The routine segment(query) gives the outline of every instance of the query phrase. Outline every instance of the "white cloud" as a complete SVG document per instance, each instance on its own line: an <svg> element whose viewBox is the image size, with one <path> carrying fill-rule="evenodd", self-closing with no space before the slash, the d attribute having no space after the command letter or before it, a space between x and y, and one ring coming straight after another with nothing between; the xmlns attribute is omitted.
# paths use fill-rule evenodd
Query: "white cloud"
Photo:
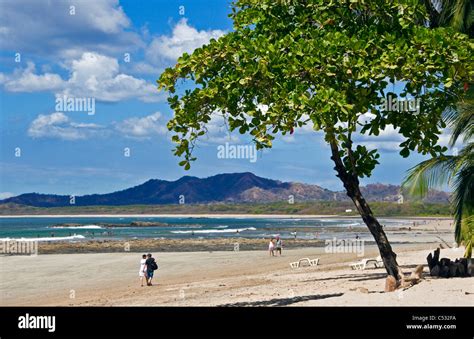
<svg viewBox="0 0 474 339"><path fill-rule="evenodd" d="M95 53L88 52L83 54L80 59L72 61L70 66L71 76L62 94L69 96L84 97L94 97L98 100L113 102L131 98L138 98L143 101L149 102L158 101L162 96L158 95L157 87L141 79L136 78L126 74L120 73L117 59L112 58Z"/></svg>
<svg viewBox="0 0 474 339"><path fill-rule="evenodd" d="M136 138L149 138L155 135L163 135L167 133L166 123L159 112L153 114L142 118L138 117L133 117L114 124L116 130L121 133L127 137Z"/></svg>
<svg viewBox="0 0 474 339"><path fill-rule="evenodd" d="M65 140L79 140L98 135L103 131L103 127L95 124L84 124L72 122L64 113L56 112L49 115L39 115L30 125L28 131L28 135L33 138L57 138Z"/></svg>
<svg viewBox="0 0 474 339"><path fill-rule="evenodd" d="M29 63L25 69L15 71L11 74L7 75L0 73L0 79L6 90L18 92L52 91L61 96L65 95L75 97L92 97L99 101L114 102L133 98L137 98L142 101L147 102L156 102L164 99L164 94L158 92L156 86L146 81L120 72L117 59L91 52L86 52L78 59L73 60L65 64L70 73L70 79L64 80L57 74L50 73L38 74L35 73L35 67L33 63Z"/></svg>
<svg viewBox="0 0 474 339"><path fill-rule="evenodd" d="M59 75L51 73L45 73L41 75L35 74L35 66L32 62L28 62L26 68L22 70L18 69L10 76L0 74L0 78L4 81L0 81L0 83L4 84L6 90L13 92L25 92L48 91L60 89L66 84Z"/></svg>
<svg viewBox="0 0 474 339"><path fill-rule="evenodd" d="M117 122L113 122L109 125L103 126L92 123L81 123L73 121L68 116L61 112L57 112L47 115L41 114L31 122L28 131L28 135L33 138L52 138L66 140L82 140L90 138L105 137L113 135L126 136L124 137L139 139L146 139L158 135L165 135L168 131L166 127L167 120L162 118L159 112L143 117L133 117Z"/></svg>
<svg viewBox="0 0 474 339"><path fill-rule="evenodd" d="M141 62L136 62L131 65L130 70L135 74L139 74L152 75L158 78L161 73L163 72L164 68L165 67L158 66L154 66L146 62L140 61Z"/></svg>
<svg viewBox="0 0 474 339"><path fill-rule="evenodd" d="M225 34L225 31L219 30L203 30L199 31L195 28L189 25L186 18L182 18L174 27L171 36L160 36L153 39L146 51L146 59L155 64L159 64L165 60L172 60L174 61L185 52L190 53L195 49L208 43L212 38L216 39Z"/></svg>
<svg viewBox="0 0 474 339"><path fill-rule="evenodd" d="M10 192L0 192L0 200L6 199L12 197L16 195Z"/></svg>
<svg viewBox="0 0 474 339"><path fill-rule="evenodd" d="M85 1L64 0L55 1L19 0L17 1L0 1L0 44L3 49L28 54L34 53L45 56L76 57L80 56L84 51L93 50L104 53L130 51L144 45L139 34L130 31L131 23L117 0Z"/></svg>

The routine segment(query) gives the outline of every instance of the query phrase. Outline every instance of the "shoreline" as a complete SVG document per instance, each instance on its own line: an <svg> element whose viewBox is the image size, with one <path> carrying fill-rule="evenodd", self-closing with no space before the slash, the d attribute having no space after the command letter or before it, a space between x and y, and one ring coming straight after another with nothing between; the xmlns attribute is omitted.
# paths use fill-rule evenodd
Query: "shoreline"
<svg viewBox="0 0 474 339"><path fill-rule="evenodd" d="M38 253L43 254L68 253L112 253L128 251L133 252L185 252L198 251L202 252L217 251L233 251L236 245L240 251L263 250L267 247L269 239L262 237L248 237L241 236L218 237L156 237L152 236L139 238L133 237L125 237L121 239L101 238L94 239L90 238L70 240L57 240L37 241ZM387 228L385 231L392 244L402 245L409 244L439 244L443 243L442 247L452 247L454 240L451 219L430 218L416 219L405 219L403 225ZM307 248L323 248L326 242L334 239L347 241L357 239L363 242L368 246L372 245L374 241L366 227L362 223L359 227L351 229L349 234L339 235L336 231L329 237L316 237L282 238L287 249ZM416 221L423 220L415 226L411 225ZM12 238L7 241L22 241L15 238ZM329 219L341 219L336 216ZM318 232L315 228L310 232ZM7 251L2 253L8 255ZM361 238L356 238L357 234ZM1 245L5 248L5 244Z"/></svg>
<svg viewBox="0 0 474 339"><path fill-rule="evenodd" d="M248 237L221 237L207 238L203 237L183 238L162 238L120 239L86 239L74 241L38 241L38 254L83 253L149 252L187 252L242 251L265 250L269 239L262 237L249 238ZM391 229L387 229L386 233L391 243L398 246L426 244L431 246L443 243L442 247L451 247L453 234L452 226L448 220L440 221L433 221L418 225L412 228L401 226ZM283 238L284 249L320 248L324 248L327 243L336 240L357 241L350 236L345 235L344 240L335 234L330 238ZM363 232L352 230L361 236L358 240L367 246L374 246L374 240L365 228Z"/></svg>
<svg viewBox="0 0 474 339"><path fill-rule="evenodd" d="M323 219L354 219L361 218L359 214L350 216L342 215L315 215L279 214L224 214L221 213L217 214L76 214L57 214L49 215L45 214L41 215L0 215L0 219L19 218L141 218L202 218L217 219L224 218L247 219L253 218L256 219L264 219L268 218L279 219L310 219L314 218ZM453 217L415 216L378 216L377 219L411 219L416 220L420 219L433 220L451 220Z"/></svg>

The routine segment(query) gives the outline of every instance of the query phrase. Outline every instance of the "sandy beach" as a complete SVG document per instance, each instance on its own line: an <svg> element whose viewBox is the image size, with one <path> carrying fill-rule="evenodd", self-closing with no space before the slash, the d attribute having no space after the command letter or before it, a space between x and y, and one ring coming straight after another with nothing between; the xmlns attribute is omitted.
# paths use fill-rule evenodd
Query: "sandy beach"
<svg viewBox="0 0 474 339"><path fill-rule="evenodd" d="M408 289L389 293L383 293L386 274L382 268L354 271L347 264L359 260L355 254L339 254L324 253L324 249L311 249L285 250L283 257L270 257L263 251L221 252L183 252L163 253L155 255L160 267L156 274L155 285L150 287L140 287L137 274L139 253L76 254L40 255L33 257L1 257L1 269L2 281L0 291L2 305L69 306L101 305L112 306L213 306L224 305L257 306L289 305L302 306L335 305L354 306L377 305L382 306L431 305L474 306L474 278L454 278L446 279L429 277L426 266L424 271L425 277L421 283ZM423 245L395 247L398 254L398 260L404 271L408 273L417 265L426 263L425 258L430 248L420 250ZM291 269L289 263L304 257L320 258L320 266ZM442 256L453 258L462 256L463 249L448 249L442 251ZM366 250L365 256L377 256L377 251L373 247Z"/></svg>
<svg viewBox="0 0 474 339"><path fill-rule="evenodd" d="M393 246L403 271L408 274L418 265L424 265L424 279L418 284L410 288L389 293L384 293L386 273L381 267L364 270L352 270L348 264L362 259L355 253L329 253L324 246L304 246L296 244L286 247L282 257L270 257L266 251L266 243L261 244L261 250L231 250L232 239L226 239L229 250L210 244L196 251L176 251L178 243L164 251L153 252L160 267L156 274L155 285L150 287L140 287L138 276L138 264L141 252L132 250L113 253L74 253L60 254L42 254L41 247L38 256L0 256L0 305L5 306L33 305L38 306L84 306L88 305L127 306L335 306L384 306L431 305L474 306L473 278L453 278L447 279L430 277L426 265L426 256L439 245L438 232L450 232L449 221L431 221L417 229L421 241L409 243L398 243ZM306 257L311 259L320 258L320 266L291 269L289 263ZM441 251L441 257L458 258L463 256L463 248L446 248ZM378 251L374 245L365 245L363 258L378 256ZM54 253L56 244L44 244L43 250L53 245L47 253ZM405 230L404 237L416 235ZM216 238L214 245L221 241Z"/></svg>

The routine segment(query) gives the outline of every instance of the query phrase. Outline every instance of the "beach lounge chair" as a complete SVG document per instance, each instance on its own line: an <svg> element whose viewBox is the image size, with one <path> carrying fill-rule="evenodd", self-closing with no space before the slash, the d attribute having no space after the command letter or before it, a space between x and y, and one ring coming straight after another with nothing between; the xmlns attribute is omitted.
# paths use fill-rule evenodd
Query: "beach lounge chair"
<svg viewBox="0 0 474 339"><path fill-rule="evenodd" d="M290 263L290 267L293 268L297 268L307 266L317 266L319 262L319 258L313 259L305 258L303 258L295 262Z"/></svg>
<svg viewBox="0 0 474 339"><path fill-rule="evenodd" d="M371 265L375 266L373 267L375 268L379 268L384 267L384 264L382 259L380 255L376 258L372 258L362 259L361 261L354 263L350 263L350 267L355 270L364 270Z"/></svg>
<svg viewBox="0 0 474 339"><path fill-rule="evenodd" d="M375 265L377 268L381 268L385 267L384 265L383 258L382 260L381 256L377 256Z"/></svg>

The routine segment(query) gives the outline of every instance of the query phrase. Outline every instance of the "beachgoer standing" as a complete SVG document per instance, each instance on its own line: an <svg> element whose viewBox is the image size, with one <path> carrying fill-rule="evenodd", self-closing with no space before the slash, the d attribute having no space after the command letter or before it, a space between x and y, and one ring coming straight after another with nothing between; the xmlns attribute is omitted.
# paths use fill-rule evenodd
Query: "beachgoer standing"
<svg viewBox="0 0 474 339"><path fill-rule="evenodd" d="M143 286L144 280L146 280L146 258L147 258L146 254L144 254L143 253L142 258L140 261L139 276L141 283L142 288Z"/></svg>
<svg viewBox="0 0 474 339"><path fill-rule="evenodd" d="M269 254L270 256L274 256L274 245L273 238L271 238L269 245Z"/></svg>
<svg viewBox="0 0 474 339"><path fill-rule="evenodd" d="M278 252L281 257L282 251L282 241L278 235L276 238L276 251L278 255Z"/></svg>
<svg viewBox="0 0 474 339"><path fill-rule="evenodd" d="M145 264L146 264L147 284L148 286L152 286L152 280L154 275L154 271L159 268L158 267L154 258L153 258L151 253L149 253L148 255L147 253L147 258Z"/></svg>

